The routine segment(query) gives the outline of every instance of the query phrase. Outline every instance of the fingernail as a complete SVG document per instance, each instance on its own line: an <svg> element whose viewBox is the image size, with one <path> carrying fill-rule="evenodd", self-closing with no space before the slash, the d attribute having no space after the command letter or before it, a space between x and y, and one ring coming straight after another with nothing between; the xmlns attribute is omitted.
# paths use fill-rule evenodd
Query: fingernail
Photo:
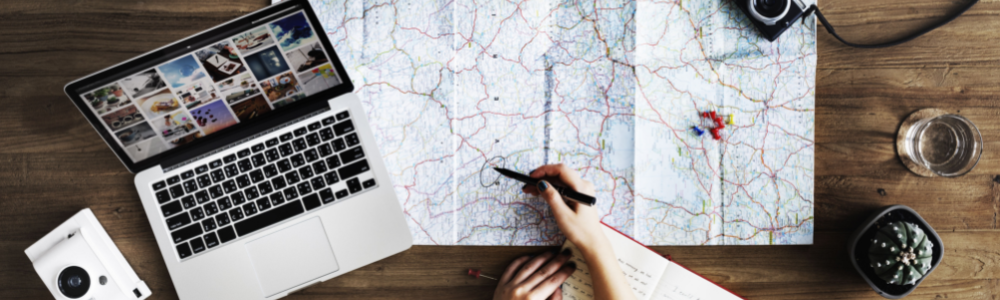
<svg viewBox="0 0 1000 300"><path fill-rule="evenodd" d="M568 248L564 249L561 253L563 255L568 256L572 255L572 251Z"/></svg>
<svg viewBox="0 0 1000 300"><path fill-rule="evenodd" d="M575 262L568 262L568 263L563 266L565 266L572 269L576 270L577 269L576 264Z"/></svg>
<svg viewBox="0 0 1000 300"><path fill-rule="evenodd" d="M545 192L548 187L548 184L544 181L539 181L537 185L537 187L540 191Z"/></svg>

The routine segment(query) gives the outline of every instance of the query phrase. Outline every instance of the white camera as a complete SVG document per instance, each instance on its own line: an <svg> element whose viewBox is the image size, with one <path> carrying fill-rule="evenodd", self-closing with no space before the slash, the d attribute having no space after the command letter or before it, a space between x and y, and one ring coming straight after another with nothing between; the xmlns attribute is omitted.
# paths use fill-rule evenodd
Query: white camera
<svg viewBox="0 0 1000 300"><path fill-rule="evenodd" d="M146 284L140 280L98 221L90 209L84 209L72 217L25 250L36 271L56 299L132 300L136 299L141 300L149 297L151 292Z"/></svg>

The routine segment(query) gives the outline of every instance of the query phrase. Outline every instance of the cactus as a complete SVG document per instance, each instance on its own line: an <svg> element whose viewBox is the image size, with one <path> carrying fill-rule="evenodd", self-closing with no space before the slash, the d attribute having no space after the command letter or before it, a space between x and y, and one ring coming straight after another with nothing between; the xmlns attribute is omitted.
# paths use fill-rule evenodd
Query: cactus
<svg viewBox="0 0 1000 300"><path fill-rule="evenodd" d="M927 274L931 267L933 251L933 244L918 226L909 222L895 221L881 227L876 233L869 248L869 258L875 273L889 284L902 285L908 285L913 284Z"/></svg>

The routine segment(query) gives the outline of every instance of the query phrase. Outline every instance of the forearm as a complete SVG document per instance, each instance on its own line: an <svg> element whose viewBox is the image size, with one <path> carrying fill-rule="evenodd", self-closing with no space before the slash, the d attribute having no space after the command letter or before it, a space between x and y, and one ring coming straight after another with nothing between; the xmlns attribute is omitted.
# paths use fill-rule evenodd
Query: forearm
<svg viewBox="0 0 1000 300"><path fill-rule="evenodd" d="M634 300L635 296L631 289L617 260L615 253L605 238L605 240L592 243L581 248L581 253L589 268L596 300Z"/></svg>

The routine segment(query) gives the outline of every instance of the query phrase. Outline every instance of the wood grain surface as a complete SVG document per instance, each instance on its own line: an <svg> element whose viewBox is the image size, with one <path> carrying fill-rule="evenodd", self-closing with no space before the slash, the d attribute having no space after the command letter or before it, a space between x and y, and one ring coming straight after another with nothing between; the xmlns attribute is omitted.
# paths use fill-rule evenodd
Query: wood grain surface
<svg viewBox="0 0 1000 300"><path fill-rule="evenodd" d="M816 86L815 245L803 246L653 247L689 268L750 299L880 299L851 267L844 247L851 232L873 209L890 204L905 204L920 212L940 234L947 249L942 264L908 299L952 298L961 299L997 299L1000 292L1000 159L997 155L1000 137L1000 1L983 1L951 24L912 42L888 49L862 50L844 47L824 31L818 34L818 64ZM153 299L175 299L175 293L128 172L62 92L64 83L267 5L266 0L176 0L172 1L78 0L0 0L0 299L51 299L22 250L83 207L91 207L138 274L153 289ZM554 249L535 247L477 247L415 246L410 250L293 295L287 299L490 299L495 282L464 277L466 267L482 268L484 273L499 274L514 257ZM894 140L898 124L912 111L931 106L964 115L978 125L985 142L982 160L972 172L959 178L923 178L909 172L895 155ZM845 39L856 42L876 42L907 34L943 18L966 1L912 0L830 0L821 2L821 9Z"/></svg>

